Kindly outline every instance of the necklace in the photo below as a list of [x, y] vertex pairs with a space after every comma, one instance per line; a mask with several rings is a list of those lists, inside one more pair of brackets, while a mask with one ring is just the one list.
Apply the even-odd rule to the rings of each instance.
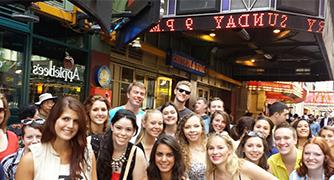
[[113, 173], [114, 172], [118, 171], [119, 173], [121, 170], [122, 165], [126, 162], [125, 152], [123, 152], [121, 156], [118, 158], [112, 158], [111, 165]]

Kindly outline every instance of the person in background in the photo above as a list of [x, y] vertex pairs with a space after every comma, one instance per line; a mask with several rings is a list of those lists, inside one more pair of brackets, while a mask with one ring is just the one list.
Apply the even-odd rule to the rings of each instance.
[[153, 146], [158, 136], [162, 133], [163, 127], [163, 120], [162, 113], [158, 110], [146, 110], [142, 122], [142, 127], [140, 132], [138, 136], [137, 137], [136, 145], [144, 152], [145, 158], [149, 161], [150, 156], [152, 149]]
[[[145, 171], [147, 165], [145, 157], [143, 151], [139, 148], [131, 143], [130, 140], [138, 131], [138, 127], [136, 121], [136, 116], [131, 110], [121, 109], [113, 116], [111, 128], [105, 133], [100, 142], [99, 153], [97, 160], [97, 172], [99, 180], [123, 180], [142, 179], [146, 176]], [[128, 166], [130, 168], [125, 168]]]
[[173, 102], [179, 112], [180, 120], [183, 120], [183, 117], [189, 114], [194, 113], [192, 111], [185, 106], [190, 97], [192, 86], [190, 82], [185, 80], [181, 81], [179, 81], [176, 85], [175, 89], [174, 90], [175, 97]]
[[22, 106], [19, 111], [19, 119], [20, 121], [18, 123], [12, 124], [8, 127], [8, 131], [9, 130], [15, 133], [18, 137], [22, 137], [22, 128], [23, 124], [22, 124], [21, 120], [28, 119], [33, 119], [35, 120], [40, 119], [40, 121], [45, 121], [45, 119], [40, 118], [38, 114], [38, 110], [36, 106], [32, 104], [30, 105]]
[[15, 176], [17, 167], [20, 161], [22, 156], [28, 152], [29, 152], [29, 148], [28, 147], [32, 144], [40, 143], [41, 138], [43, 129], [43, 125], [45, 121], [46, 120], [40, 121], [36, 121], [33, 119], [25, 119], [27, 120], [23, 120], [22, 125], [23, 123], [22, 132], [22, 138], [24, 146], [24, 147], [19, 149], [17, 152], [5, 157], [1, 162], [2, 166], [3, 165], [6, 176], [6, 178], [11, 180], [15, 180]]
[[30, 152], [28, 152], [22, 157], [17, 169], [16, 175], [16, 179], [20, 180], [23, 179], [27, 180], [40, 179], [56, 180], [61, 179], [78, 179], [95, 180], [97, 179], [96, 172], [95, 158], [91, 146], [87, 146], [86, 136], [87, 128], [87, 118], [84, 107], [79, 100], [69, 96], [65, 96], [57, 101], [45, 122], [44, 129], [42, 133], [41, 143], [33, 144], [29, 146]]
[[289, 112], [289, 108], [288, 107], [285, 103], [281, 102], [275, 102], [269, 106], [269, 113], [270, 119], [273, 123], [276, 126], [286, 121], [288, 117]]
[[228, 114], [222, 111], [218, 110], [211, 115], [211, 117], [212, 121], [210, 122], [209, 129], [209, 133], [215, 132], [218, 133], [223, 133], [221, 132], [226, 131], [229, 135], [230, 133], [230, 123]]
[[186, 167], [186, 171], [188, 175], [189, 179], [204, 180], [205, 178], [206, 167], [205, 160], [205, 147], [206, 139], [203, 122], [200, 116], [195, 114], [190, 114], [185, 116], [183, 120], [179, 123], [176, 137], [177, 137], [180, 145], [185, 162]]
[[209, 103], [209, 111], [211, 115], [217, 110], [224, 111], [224, 103], [222, 99], [218, 97], [214, 97]]
[[52, 94], [50, 93], [44, 93], [39, 96], [39, 101], [34, 103], [36, 104], [34, 105], [38, 106], [38, 116], [43, 119], [47, 119], [48, 115], [49, 115], [50, 111], [54, 105], [57, 98], [56, 96], [52, 96]]
[[237, 120], [237, 124], [232, 128], [230, 132], [230, 136], [236, 141], [239, 141], [242, 137], [243, 134], [248, 131], [252, 129], [255, 123], [255, 119], [253, 117], [247, 116], [242, 116]]
[[237, 154], [239, 158], [243, 158], [257, 165], [265, 170], [269, 168], [267, 164], [267, 159], [266, 155], [268, 152], [268, 146], [264, 136], [261, 132], [254, 131], [250, 131], [246, 133], [245, 134], [241, 140], [239, 145], [236, 150], [236, 154]]
[[302, 151], [298, 150], [296, 146], [297, 142], [297, 135], [296, 131], [291, 125], [286, 122], [282, 123], [277, 126], [274, 132], [274, 136], [275, 144], [277, 148], [279, 151], [279, 153], [273, 155], [268, 159], [269, 171], [270, 172], [279, 179], [282, 180], [286, 180], [289, 178], [289, 174], [300, 166], [300, 163], [302, 155]]
[[185, 166], [181, 152], [181, 148], [179, 144], [174, 137], [166, 134], [162, 134], [157, 140], [153, 146], [151, 155], [149, 165], [147, 169], [147, 177], [143, 180], [186, 180], [185, 175]]
[[97, 134], [103, 134], [105, 133], [108, 126], [109, 115], [108, 110], [110, 109], [110, 105], [108, 100], [104, 97], [100, 95], [93, 95], [95, 96], [90, 96], [85, 100], [84, 105], [87, 113], [88, 119], [88, 135]]
[[[127, 97], [128, 99], [126, 104], [121, 106], [117, 107], [114, 108], [109, 111], [109, 117], [110, 121], [111, 121], [118, 110], [123, 109], [129, 110], [136, 114], [136, 118], [137, 127], [139, 127], [138, 132], [140, 131], [141, 127], [141, 122], [143, 115], [144, 117], [144, 112], [141, 108], [143, 102], [146, 94], [146, 88], [144, 84], [140, 82], [134, 82], [130, 84], [127, 89]], [[131, 142], [134, 143], [136, 139], [137, 136], [133, 136], [135, 137], [132, 137]]]
[[19, 147], [18, 141], [18, 137], [12, 132], [8, 130], [7, 129], [7, 122], [10, 116], [10, 112], [7, 99], [3, 94], [0, 94], [0, 160], [1, 162], [3, 158], [17, 151]]
[[178, 110], [174, 104], [170, 102], [167, 102], [161, 106], [160, 110], [162, 113], [164, 126], [163, 133], [173, 136], [174, 138], [177, 130], [177, 124], [178, 124], [180, 119]]
[[304, 145], [312, 136], [312, 135], [309, 124], [308, 124], [307, 120], [303, 119], [302, 119], [295, 121], [292, 126], [296, 131], [297, 133], [297, 148], [300, 150], [302, 150], [304, 146]]
[[319, 135], [320, 136], [325, 139], [325, 140], [328, 144], [330, 148], [334, 151], [334, 127], [329, 126], [325, 126], [320, 130]]
[[315, 117], [313, 116], [315, 115], [312, 115], [309, 120], [309, 121], [311, 132], [313, 136], [317, 136], [321, 128], [320, 127], [319, 123], [317, 122]]
[[301, 166], [294, 171], [290, 175], [290, 180], [303, 180], [307, 179], [324, 180], [334, 180], [334, 159], [333, 155], [330, 151], [330, 148], [323, 138], [318, 137], [314, 137], [306, 142], [303, 151]]
[[332, 125], [332, 120], [329, 116], [329, 113], [327, 112], [325, 112], [324, 115], [323, 119], [322, 117], [319, 124], [322, 129], [324, 126], [328, 126]]
[[268, 150], [269, 148], [268, 154], [267, 152], [266, 156], [269, 157], [274, 154], [278, 153], [278, 152], [277, 148], [274, 147], [273, 142], [273, 131], [274, 125], [270, 119], [264, 116], [260, 116], [255, 122], [255, 123], [252, 130], [254, 131], [261, 132], [264, 136], [268, 145]]
[[233, 140], [228, 136], [222, 134], [214, 133], [209, 135], [206, 147], [207, 168], [206, 175], [206, 180], [241, 180], [245, 179], [252, 180], [277, 180], [274, 176], [265, 170], [255, 164], [238, 157], [235, 152], [233, 144]]
[[207, 113], [208, 109], [208, 107], [207, 100], [203, 97], [199, 97], [196, 102], [195, 104], [195, 108], [194, 108], [195, 113], [201, 116], [204, 122], [205, 129], [205, 133], [207, 134], [209, 133], [210, 117]]

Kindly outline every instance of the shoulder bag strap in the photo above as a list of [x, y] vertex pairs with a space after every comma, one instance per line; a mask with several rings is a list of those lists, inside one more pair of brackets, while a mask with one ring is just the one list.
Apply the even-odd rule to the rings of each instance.
[[129, 172], [130, 167], [134, 153], [136, 149], [136, 147], [137, 146], [133, 145], [130, 152], [128, 160], [126, 166], [123, 177], [123, 180], [126, 180]]

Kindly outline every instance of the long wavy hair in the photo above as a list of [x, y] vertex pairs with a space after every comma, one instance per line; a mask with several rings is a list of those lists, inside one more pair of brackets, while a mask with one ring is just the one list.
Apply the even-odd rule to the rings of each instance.
[[[104, 97], [100, 95], [93, 95], [95, 96], [90, 96], [86, 99], [84, 103], [86, 111], [88, 117], [88, 121], [87, 125], [88, 129], [88, 134], [90, 134], [92, 133], [91, 124], [90, 112], [94, 103], [97, 101], [100, 101], [105, 103], [107, 108], [107, 112], [111, 107], [110, 104], [107, 98]], [[109, 111], [107, 114], [107, 118], [103, 125], [103, 132], [105, 132], [108, 126], [109, 115]]]
[[[100, 149], [98, 154], [99, 154], [97, 158], [97, 171], [98, 179], [104, 180], [105, 179], [110, 179], [112, 172], [112, 168], [110, 164], [112, 159], [113, 151], [114, 153], [114, 148], [111, 129], [109, 129], [104, 135], [101, 141]], [[113, 125], [120, 120], [120, 119], [125, 118], [131, 121], [131, 125], [132, 124], [135, 131], [134, 135], [137, 133], [138, 129], [137, 123], [136, 122], [136, 118], [135, 114], [131, 111], [123, 109], [117, 111], [115, 115], [112, 119], [112, 125]]]
[[152, 149], [152, 151], [150, 157], [149, 165], [147, 169], [147, 172], [148, 180], [160, 180], [162, 179], [159, 168], [157, 166], [155, 162], [156, 160], [156, 153], [158, 146], [162, 144], [166, 145], [171, 148], [174, 156], [175, 162], [172, 169], [172, 179], [170, 180], [182, 180], [184, 176], [185, 172], [185, 166], [181, 152], [181, 148], [176, 139], [173, 137], [169, 135], [165, 134], [161, 134], [155, 143]]
[[3, 103], [4, 113], [4, 118], [3, 120], [0, 124], [0, 128], [4, 131], [5, 131], [7, 126], [7, 122], [10, 116], [10, 112], [7, 99], [4, 94], [0, 93], [0, 99]]
[[247, 142], [247, 140], [253, 137], [257, 137], [260, 138], [264, 149], [264, 152], [257, 165], [266, 170], [269, 168], [267, 162], [267, 158], [266, 154], [269, 152], [268, 145], [265, 138], [264, 140], [263, 137], [255, 136], [251, 136], [246, 133], [245, 134], [242, 138], [240, 142], [238, 148], [237, 146], [236, 152], [237, 156], [241, 158], [245, 158], [246, 156], [244, 152], [245, 145]]
[[[332, 153], [331, 152], [330, 148], [327, 143], [323, 138], [319, 137], [314, 137], [306, 142], [303, 148], [303, 151], [308, 144], [315, 144], [319, 146], [323, 153], [325, 157], [325, 159], [323, 165], [325, 177], [326, 180], [328, 180], [331, 175], [333, 175], [334, 171], [334, 158]], [[298, 175], [302, 177], [306, 176], [308, 172], [308, 168], [307, 167], [304, 163], [303, 161], [304, 157], [304, 153], [303, 152], [302, 158], [302, 159], [300, 162], [300, 167], [296, 169]]]
[[208, 149], [211, 145], [214, 139], [215, 138], [219, 138], [223, 139], [224, 142], [227, 147], [231, 153], [228, 157], [226, 162], [225, 163], [226, 170], [233, 176], [233, 179], [235, 179], [235, 175], [237, 174], [240, 169], [241, 165], [244, 161], [243, 159], [238, 159], [240, 158], [236, 155], [235, 150], [233, 143], [233, 139], [229, 136], [221, 133], [211, 133], [208, 138], [206, 146], [207, 156], [207, 161], [206, 159], [207, 164], [206, 168], [207, 172], [207, 178], [209, 178], [217, 168], [217, 166], [216, 165], [212, 163], [208, 154]]
[[59, 118], [64, 112], [66, 110], [70, 109], [77, 113], [78, 119], [78, 131], [74, 137], [69, 141], [72, 152], [70, 158], [70, 176], [72, 180], [78, 179], [80, 177], [80, 173], [84, 172], [84, 167], [88, 168], [87, 160], [85, 158], [85, 152], [87, 143], [86, 138], [87, 125], [86, 127], [87, 118], [84, 107], [79, 100], [69, 96], [59, 98], [56, 103], [51, 110], [49, 115], [45, 123], [45, 126], [42, 134], [41, 143], [51, 143], [55, 141], [57, 137], [56, 131], [55, 130], [55, 126], [56, 122]]
[[217, 115], [221, 115], [223, 118], [226, 125], [224, 129], [222, 130], [225, 131], [229, 134], [230, 132], [230, 119], [229, 115], [225, 112], [218, 110], [216, 111], [211, 115], [210, 119], [211, 119], [209, 127], [209, 133], [213, 133], [214, 131], [212, 124], [213, 120]]
[[268, 145], [269, 150], [270, 152], [273, 147], [273, 132], [272, 134], [274, 126], [274, 125], [272, 121], [267, 117], [263, 116], [260, 116], [255, 122], [253, 126], [252, 131], [254, 131], [254, 128], [257, 122], [258, 121], [263, 120], [267, 122], [268, 122], [268, 123], [270, 127], [269, 126], [270, 130], [269, 128], [269, 134], [266, 138], [266, 141]]
[[[162, 116], [162, 114], [159, 110], [155, 109], [149, 109], [151, 110], [146, 110], [144, 115], [142, 119], [142, 123], [147, 123], [147, 122], [151, 117], [152, 114], [156, 113]], [[139, 144], [143, 139], [145, 135], [146, 131], [146, 130], [143, 126], [143, 124], [140, 125], [142, 126], [141, 130], [138, 135], [136, 140], [135, 144]]]
[[184, 133], [184, 128], [186, 123], [190, 118], [194, 116], [198, 118], [199, 118], [202, 129], [201, 141], [202, 141], [203, 146], [205, 146], [205, 141], [206, 139], [204, 125], [202, 117], [198, 115], [192, 113], [187, 115], [179, 122], [177, 129], [176, 136], [178, 139], [184, 159], [185, 164], [186, 166], [186, 170], [188, 171], [191, 165], [191, 159], [192, 159], [189, 147], [189, 142]]

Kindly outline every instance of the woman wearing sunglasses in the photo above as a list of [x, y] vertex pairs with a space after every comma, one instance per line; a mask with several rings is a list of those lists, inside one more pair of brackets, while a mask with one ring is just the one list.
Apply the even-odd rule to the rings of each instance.
[[86, 125], [87, 118], [84, 107], [77, 99], [68, 96], [59, 99], [50, 112], [45, 124], [41, 140], [41, 143], [29, 146], [30, 152], [23, 156], [17, 168], [16, 179], [26, 179], [24, 180], [41, 179], [55, 180], [62, 179], [76, 179], [95, 180], [97, 179], [96, 172], [95, 158], [92, 149], [87, 146], [86, 137], [87, 126]]
[[1, 162], [3, 165], [6, 176], [6, 178], [11, 180], [15, 180], [16, 169], [23, 155], [28, 153], [29, 152], [29, 148], [28, 147], [32, 144], [40, 143], [41, 138], [43, 129], [43, 125], [44, 121], [43, 119], [41, 120], [27, 119], [22, 121], [23, 126], [21, 130], [22, 130], [22, 139], [24, 146], [25, 147], [21, 148], [15, 153], [5, 157]]
[[3, 94], [0, 94], [0, 161], [5, 157], [11, 154], [16, 152], [19, 147], [18, 140], [17, 136], [12, 132], [8, 130], [7, 129], [7, 122], [10, 116], [10, 111], [8, 106], [8, 102], [6, 98]]
[[334, 180], [334, 158], [332, 154], [328, 145], [324, 139], [320, 137], [315, 137], [306, 142], [304, 146], [303, 151], [302, 157], [301, 166], [291, 173], [289, 179], [292, 180], [306, 180], [310, 179], [321, 180]]
[[206, 180], [220, 180], [224, 179], [235, 180], [258, 180], [262, 179], [269, 180], [274, 180], [278, 179], [265, 170], [254, 164], [238, 157], [235, 153], [233, 145], [233, 140], [229, 136], [216, 133], [209, 135], [206, 147], [207, 151], [207, 169]]
[[268, 169], [267, 160], [266, 153], [267, 155], [268, 150], [268, 146], [263, 134], [260, 132], [252, 131], [250, 131], [246, 133], [245, 134], [241, 140], [239, 145], [235, 153], [239, 156], [237, 157], [243, 158], [257, 165], [266, 170]]

